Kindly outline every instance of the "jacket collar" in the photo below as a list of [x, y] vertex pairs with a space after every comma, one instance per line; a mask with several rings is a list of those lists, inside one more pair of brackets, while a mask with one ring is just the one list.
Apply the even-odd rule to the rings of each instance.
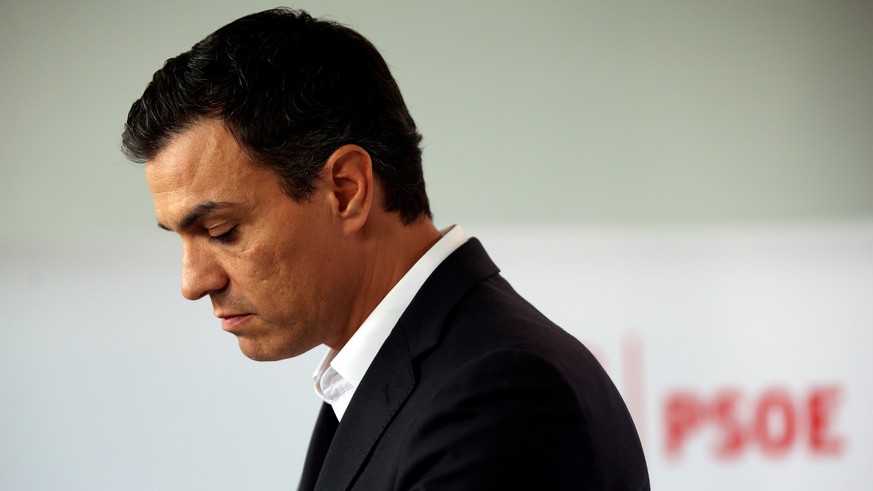
[[336, 490], [348, 488], [377, 441], [413, 390], [416, 383], [412, 361], [438, 344], [443, 324], [454, 306], [468, 290], [481, 281], [500, 272], [477, 239], [472, 238], [442, 262], [423, 285], [386, 340], [364, 377], [344, 415], [325, 458], [315, 490]]

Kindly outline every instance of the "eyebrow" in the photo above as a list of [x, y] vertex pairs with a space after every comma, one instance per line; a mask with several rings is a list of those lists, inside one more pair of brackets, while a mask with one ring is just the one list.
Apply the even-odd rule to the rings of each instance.
[[[220, 201], [205, 201], [197, 204], [191, 211], [187, 213], [179, 223], [176, 230], [184, 230], [189, 228], [196, 223], [212, 212], [216, 210], [233, 207], [236, 206], [236, 203]], [[158, 220], [158, 226], [165, 230], [172, 231], [172, 229]]]

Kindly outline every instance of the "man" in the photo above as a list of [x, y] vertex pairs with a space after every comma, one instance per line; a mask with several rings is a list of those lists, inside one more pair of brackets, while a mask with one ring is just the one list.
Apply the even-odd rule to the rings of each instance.
[[189, 300], [209, 296], [224, 329], [237, 336], [242, 353], [255, 360], [278, 360], [298, 355], [323, 343], [329, 349], [316, 375], [316, 392], [324, 401], [308, 451], [300, 489], [341, 490], [478, 489], [648, 489], [647, 471], [638, 436], [619, 393], [589, 351], [518, 296], [502, 278], [480, 244], [456, 226], [439, 232], [433, 225], [421, 170], [420, 136], [384, 60], [367, 40], [348, 28], [289, 10], [272, 10], [241, 18], [213, 33], [189, 51], [167, 61], [131, 109], [123, 136], [123, 148], [131, 159], [145, 163], [159, 226], [181, 235], [184, 249], [182, 291]]

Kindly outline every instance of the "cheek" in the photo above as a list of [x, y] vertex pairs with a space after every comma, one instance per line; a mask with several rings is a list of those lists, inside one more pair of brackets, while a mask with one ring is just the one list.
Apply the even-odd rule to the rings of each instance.
[[261, 311], [280, 311], [286, 308], [299, 308], [300, 299], [305, 298], [312, 289], [312, 277], [305, 272], [310, 260], [303, 252], [282, 240], [260, 240], [252, 243], [235, 258], [239, 267], [237, 271], [237, 282], [241, 295], [254, 302]]
[[283, 255], [278, 253], [274, 247], [263, 247], [253, 246], [239, 256], [240, 270], [240, 279], [245, 281], [249, 287], [261, 291], [268, 291], [281, 285], [289, 280], [288, 276], [291, 266], [283, 259]]
[[[243, 244], [237, 258], [240, 265], [238, 272], [239, 293], [255, 304], [260, 312], [271, 315], [276, 322], [292, 322], [319, 321], [331, 313], [335, 287], [342, 278], [338, 277], [337, 264], [339, 251], [335, 242], [324, 222], [312, 217], [303, 217], [308, 219], [289, 221], [267, 220], [263, 227], [251, 233], [252, 239]], [[284, 222], [284, 226], [278, 226], [276, 222]]]

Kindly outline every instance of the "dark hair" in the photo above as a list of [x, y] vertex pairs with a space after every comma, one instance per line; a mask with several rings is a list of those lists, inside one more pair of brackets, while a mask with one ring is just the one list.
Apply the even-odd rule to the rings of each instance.
[[153, 158], [175, 136], [204, 118], [220, 118], [255, 163], [274, 170], [282, 179], [285, 193], [297, 201], [307, 200], [314, 188], [314, 183], [328, 157], [343, 144], [358, 144], [371, 155], [375, 175], [385, 190], [385, 209], [398, 212], [404, 223], [410, 223], [423, 214], [431, 216], [421, 165], [421, 137], [384, 59], [367, 39], [349, 28], [333, 22], [314, 19], [304, 11], [274, 9], [243, 17], [215, 31], [185, 53], [170, 59], [154, 75], [141, 98], [132, 104], [122, 137], [122, 150], [129, 159], [142, 163]]

